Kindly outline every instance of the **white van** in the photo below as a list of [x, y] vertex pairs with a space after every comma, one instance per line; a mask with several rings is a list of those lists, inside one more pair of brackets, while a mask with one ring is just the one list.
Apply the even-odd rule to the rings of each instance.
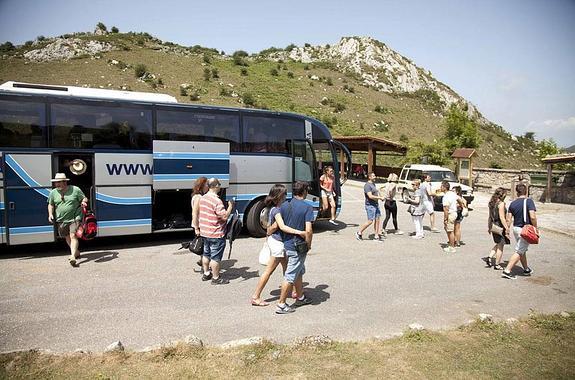
[[462, 191], [462, 195], [470, 205], [474, 198], [472, 188], [468, 186], [459, 183], [455, 175], [450, 169], [435, 165], [412, 164], [404, 166], [400, 174], [397, 187], [397, 191], [405, 202], [413, 194], [413, 190], [412, 186], [414, 178], [423, 180], [424, 173], [431, 175], [431, 190], [434, 195], [435, 210], [442, 210], [442, 202], [443, 194], [440, 190], [440, 185], [443, 180], [448, 180], [452, 189], [456, 185], [461, 187]]

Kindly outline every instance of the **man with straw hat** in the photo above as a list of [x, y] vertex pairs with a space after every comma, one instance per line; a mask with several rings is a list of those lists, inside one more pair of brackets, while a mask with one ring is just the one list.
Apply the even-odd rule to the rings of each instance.
[[79, 248], [79, 242], [76, 236], [76, 230], [78, 229], [82, 215], [82, 211], [81, 207], [87, 207], [88, 200], [79, 187], [68, 185], [69, 180], [64, 173], [57, 173], [51, 181], [55, 187], [50, 193], [48, 199], [48, 218], [51, 223], [56, 222], [59, 235], [65, 238], [70, 250], [69, 264], [76, 267], [76, 259], [80, 257]]

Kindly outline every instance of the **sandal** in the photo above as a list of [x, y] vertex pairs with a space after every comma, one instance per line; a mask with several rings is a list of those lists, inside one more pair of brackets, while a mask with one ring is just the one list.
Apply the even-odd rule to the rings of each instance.
[[254, 306], [268, 306], [269, 304], [269, 303], [260, 299], [251, 298], [251, 305]]

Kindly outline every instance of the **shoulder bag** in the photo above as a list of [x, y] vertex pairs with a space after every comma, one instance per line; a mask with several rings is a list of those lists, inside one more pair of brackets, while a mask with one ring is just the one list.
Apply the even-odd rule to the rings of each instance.
[[530, 244], [538, 244], [539, 240], [539, 235], [538, 235], [534, 226], [530, 224], [527, 224], [527, 198], [525, 198], [523, 208], [523, 216], [525, 224], [522, 229], [520, 234], [521, 238], [522, 238]]

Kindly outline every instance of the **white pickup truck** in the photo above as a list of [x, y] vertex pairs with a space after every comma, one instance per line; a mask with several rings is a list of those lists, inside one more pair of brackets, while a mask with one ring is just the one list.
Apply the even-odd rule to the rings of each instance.
[[449, 181], [451, 187], [460, 186], [462, 190], [462, 195], [469, 205], [474, 200], [473, 190], [471, 187], [459, 183], [455, 175], [450, 169], [435, 165], [411, 164], [413, 165], [406, 165], [402, 168], [397, 187], [397, 191], [401, 196], [403, 201], [407, 201], [410, 195], [414, 195], [412, 185], [414, 179], [423, 179], [424, 174], [429, 174], [431, 177], [431, 190], [434, 195], [434, 206], [437, 211], [442, 210], [442, 202], [443, 194], [440, 190], [440, 185], [443, 180]]

